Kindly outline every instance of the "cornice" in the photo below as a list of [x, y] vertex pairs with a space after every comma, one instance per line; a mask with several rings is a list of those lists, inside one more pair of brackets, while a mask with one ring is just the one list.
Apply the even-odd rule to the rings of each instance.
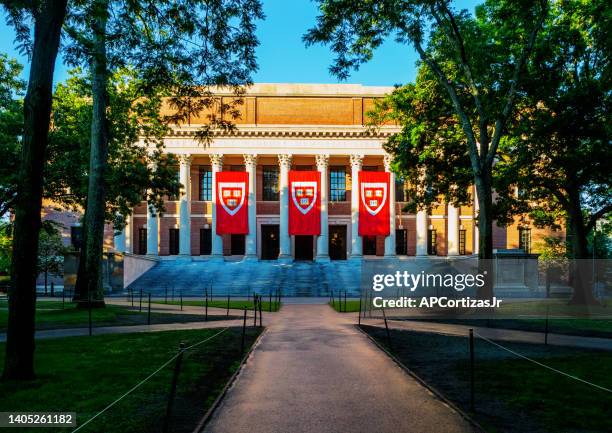
[[[401, 129], [393, 127], [386, 127], [373, 131], [364, 127], [350, 128], [327, 128], [323, 127], [309, 128], [293, 128], [243, 127], [239, 127], [234, 131], [218, 131], [213, 133], [214, 137], [229, 138], [320, 138], [357, 139], [385, 139], [398, 132]], [[165, 137], [170, 138], [195, 137], [199, 128], [195, 127], [191, 127], [185, 128], [173, 128]]]

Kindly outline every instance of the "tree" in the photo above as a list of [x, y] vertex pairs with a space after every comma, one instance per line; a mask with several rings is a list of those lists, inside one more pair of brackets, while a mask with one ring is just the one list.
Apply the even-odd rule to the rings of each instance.
[[44, 274], [44, 291], [47, 295], [48, 279], [49, 274], [54, 275], [59, 275], [63, 269], [64, 253], [67, 251], [63, 244], [60, 230], [62, 226], [58, 223], [51, 221], [43, 221], [40, 234], [38, 252], [38, 272]]
[[134, 66], [143, 85], [152, 95], [161, 88], [172, 91], [178, 120], [205, 109], [211, 111], [211, 124], [204, 128], [204, 132], [217, 128], [226, 129], [230, 126], [224, 114], [237, 115], [232, 108], [237, 102], [226, 103], [212, 96], [210, 86], [226, 86], [234, 89], [237, 96], [241, 93], [241, 87], [250, 83], [250, 74], [256, 67], [254, 49], [258, 43], [254, 33], [254, 22], [263, 17], [259, 0], [234, 0], [166, 2], [132, 2], [101, 0], [86, 2], [83, 15], [73, 14], [67, 30], [74, 42], [68, 50], [70, 62], [80, 64], [84, 58], [90, 63], [93, 106], [89, 179], [84, 224], [84, 246], [81, 253], [76, 289], [77, 296], [83, 299], [83, 293], [93, 294], [95, 304], [103, 304], [100, 267], [103, 240], [106, 190], [104, 179], [108, 164], [110, 132], [107, 114], [109, 103], [108, 91], [109, 77], [119, 67]]
[[[355, 2], [348, 0], [318, 0], [320, 12], [316, 26], [308, 31], [304, 38], [307, 44], [322, 43], [330, 45], [337, 56], [329, 71], [343, 79], [352, 71], [372, 58], [374, 50], [382, 44], [387, 37], [393, 36], [401, 43], [412, 43], [423, 64], [427, 66], [445, 92], [463, 136], [479, 204], [479, 256], [483, 259], [492, 259], [492, 223], [493, 219], [492, 190], [492, 169], [500, 141], [505, 133], [508, 120], [514, 113], [516, 95], [535, 41], [548, 12], [548, 1], [488, 1], [477, 9], [475, 18], [466, 11], [457, 12], [448, 1], [422, 1], [388, 0]], [[430, 38], [426, 37], [426, 29], [431, 29]]]
[[[34, 378], [34, 341], [35, 285], [37, 274], [37, 252], [39, 232], [41, 221], [42, 189], [42, 175], [48, 139], [54, 67], [59, 47], [61, 30], [66, 14], [67, 0], [51, 0], [29, 1], [7, 0], [1, 2], [8, 13], [10, 22], [15, 28], [22, 47], [32, 56], [27, 90], [24, 102], [24, 125], [17, 191], [14, 207], [14, 231], [11, 273], [11, 286], [9, 290], [9, 312], [5, 362], [2, 378], [7, 379], [18, 379], [25, 380]], [[34, 37], [31, 44], [29, 20], [33, 21]]]
[[[604, 31], [612, 26], [612, 6], [606, 1], [585, 2], [574, 0], [566, 0], [554, 4], [550, 19], [545, 23], [543, 35], [534, 48], [534, 61], [529, 66], [522, 94], [518, 101], [518, 114], [509, 127], [511, 132], [501, 144], [495, 187], [499, 194], [499, 203], [507, 217], [528, 213], [535, 225], [559, 225], [565, 218], [571, 258], [578, 261], [592, 257], [588, 245], [597, 221], [612, 213], [612, 144], [610, 140], [612, 129], [612, 104], [609, 42]], [[594, 303], [589, 276], [579, 273], [581, 266], [575, 268], [573, 303]]]
[[4, 54], [0, 54], [0, 159], [3, 163], [0, 167], [0, 219], [4, 217], [11, 209], [15, 200], [17, 187], [20, 143], [20, 139], [23, 133], [23, 107], [22, 100], [25, 82], [18, 78], [24, 68], [14, 59], [10, 59]]

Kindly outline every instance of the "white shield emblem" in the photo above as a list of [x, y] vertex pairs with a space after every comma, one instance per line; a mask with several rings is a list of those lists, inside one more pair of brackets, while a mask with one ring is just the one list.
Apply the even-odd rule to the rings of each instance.
[[218, 198], [220, 203], [227, 213], [231, 216], [235, 215], [243, 205], [245, 200], [245, 182], [218, 182], [219, 187]]
[[387, 197], [387, 183], [383, 182], [361, 182], [361, 199], [368, 213], [374, 216], [378, 214], [385, 204]]
[[317, 193], [317, 182], [313, 181], [294, 181], [291, 185], [291, 194], [293, 202], [300, 212], [305, 215], [313, 208], [316, 201]]

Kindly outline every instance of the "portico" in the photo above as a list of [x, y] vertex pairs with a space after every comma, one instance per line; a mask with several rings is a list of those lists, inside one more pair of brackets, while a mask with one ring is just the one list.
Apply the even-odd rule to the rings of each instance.
[[[247, 92], [242, 115], [233, 134], [216, 136], [210, 145], [204, 146], [196, 140], [197, 124], [175, 127], [165, 141], [165, 151], [178, 156], [177, 174], [183, 187], [179, 197], [166, 200], [166, 212], [158, 216], [143, 203], [135, 209], [124, 234], [118, 237], [116, 248], [127, 252], [167, 258], [181, 257], [221, 259], [231, 257], [252, 260], [306, 260], [327, 261], [377, 256], [389, 258], [419, 255], [446, 255], [473, 254], [474, 211], [469, 207], [456, 208], [443, 202], [427, 212], [422, 210], [415, 215], [404, 210], [409, 198], [391, 170], [392, 158], [382, 149], [386, 139], [399, 129], [393, 125], [382, 126], [375, 134], [367, 130], [367, 111], [373, 108], [373, 101], [393, 89], [385, 87], [369, 87], [350, 85], [255, 85]], [[290, 170], [318, 171], [321, 175], [320, 236], [290, 236], [288, 230], [288, 174]], [[357, 175], [361, 171], [386, 171], [391, 173], [389, 235], [362, 237], [358, 234], [359, 210]], [[215, 177], [221, 171], [246, 171], [249, 175], [248, 198], [248, 235], [218, 235], [216, 231], [217, 199]]]

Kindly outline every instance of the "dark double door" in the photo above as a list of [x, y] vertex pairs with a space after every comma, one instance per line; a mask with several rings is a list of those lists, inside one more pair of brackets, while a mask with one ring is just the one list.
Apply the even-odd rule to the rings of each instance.
[[347, 260], [347, 255], [346, 251], [347, 249], [347, 225], [329, 225], [329, 255], [331, 260]]
[[279, 253], [279, 225], [261, 225], [261, 260], [277, 260]]

